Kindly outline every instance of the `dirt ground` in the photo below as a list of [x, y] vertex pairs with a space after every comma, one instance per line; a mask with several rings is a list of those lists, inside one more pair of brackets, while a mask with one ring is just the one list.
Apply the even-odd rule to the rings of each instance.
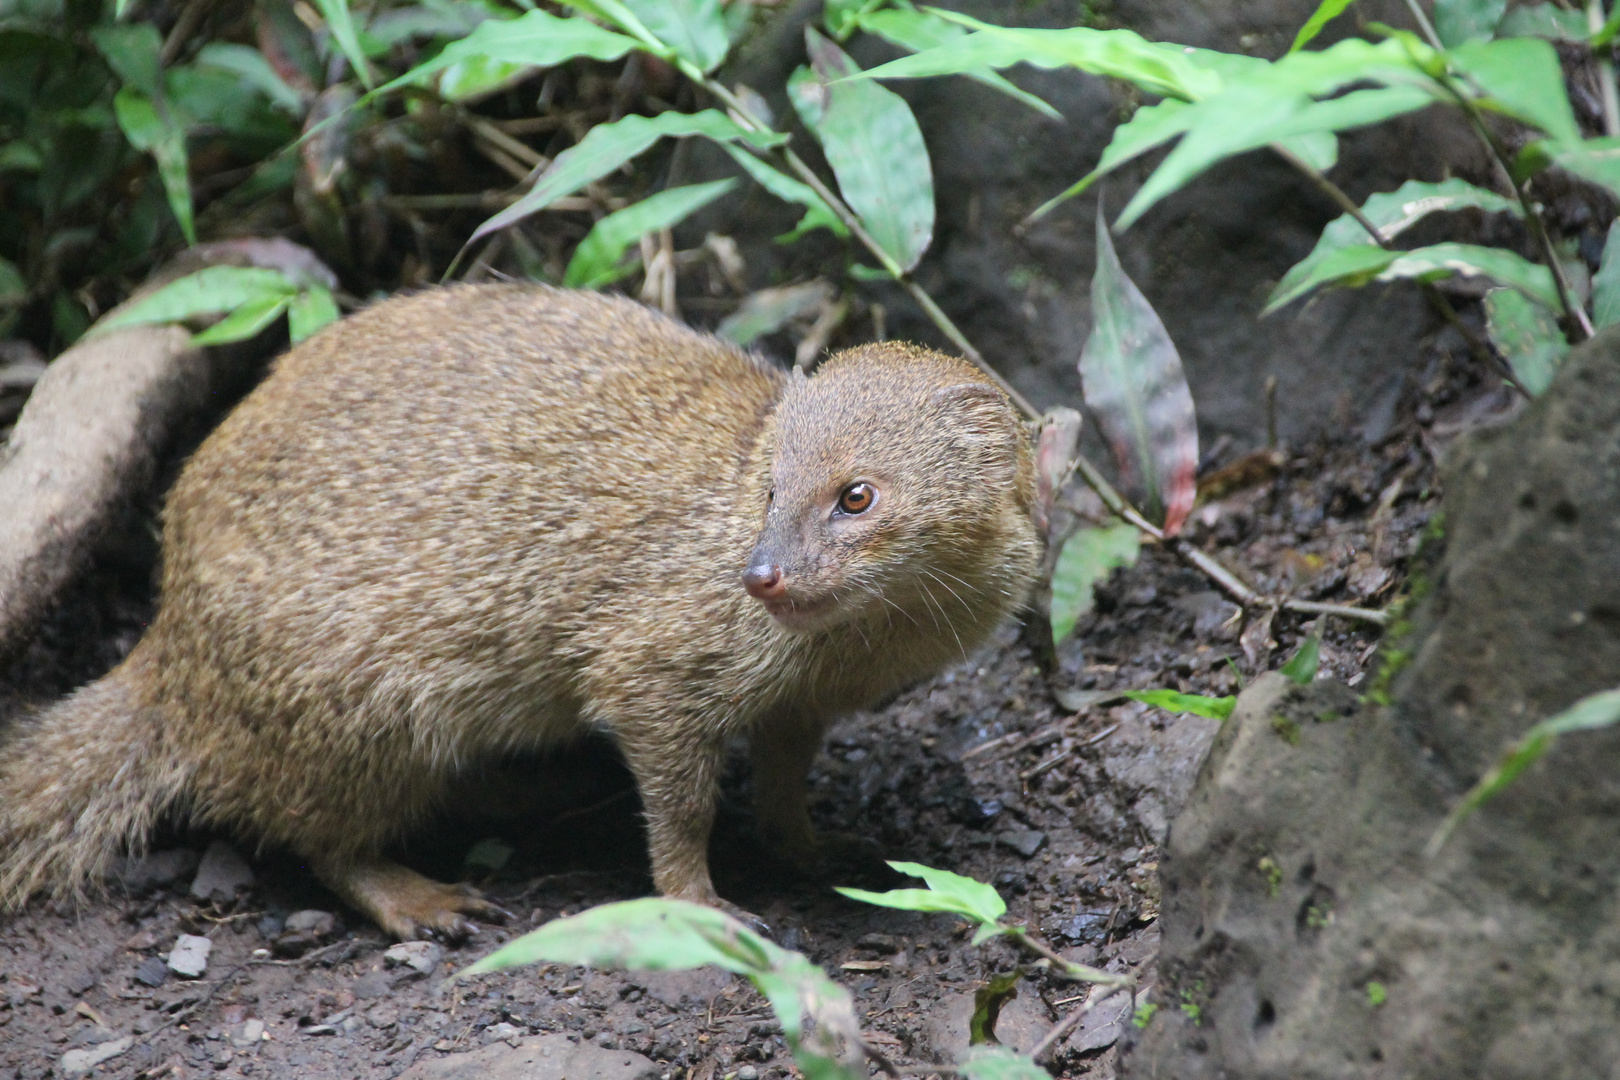
[[[444, 978], [522, 930], [569, 912], [650, 891], [633, 785], [607, 745], [593, 745], [549, 761], [508, 763], [477, 780], [441, 827], [402, 855], [437, 878], [472, 880], [516, 918], [461, 944], [420, 949], [415, 966], [388, 958], [389, 941], [342, 907], [285, 854], [243, 848], [253, 880], [231, 900], [198, 901], [191, 892], [197, 858], [219, 837], [173, 833], [102, 899], [77, 908], [38, 904], [0, 923], [0, 1077], [82, 1075], [133, 1076], [427, 1077], [486, 1046], [471, 1075], [505, 1076], [498, 1058], [544, 1032], [644, 1056], [626, 1073], [673, 1080], [779, 1080], [794, 1073], [771, 1014], [747, 985], [715, 971], [650, 975], [550, 968], [495, 975], [452, 990]], [[1017, 918], [1075, 960], [1134, 974], [1151, 1002], [1158, 935], [1156, 853], [1217, 725], [1119, 699], [1115, 690], [1161, 686], [1220, 695], [1291, 655], [1306, 627], [1297, 615], [1241, 617], [1204, 577], [1148, 547], [1137, 565], [1106, 582], [1048, 679], [1009, 627], [992, 646], [875, 712], [854, 716], [834, 730], [813, 777], [819, 826], [876, 839], [887, 854], [993, 881]], [[1499, 410], [1503, 401], [1442, 351], [1382, 430], [1358, 432], [1283, 456], [1280, 468], [1196, 511], [1189, 535], [1263, 588], [1331, 602], [1383, 607], [1395, 597], [1434, 502], [1433, 457], [1455, 431]], [[899, 1065], [953, 1060], [964, 1048], [974, 992], [987, 977], [1028, 961], [1000, 943], [972, 949], [956, 920], [867, 907], [777, 869], [752, 834], [744, 770], [730, 776], [712, 851], [721, 893], [765, 918], [782, 944], [805, 952], [851, 989], [871, 1041]], [[0, 717], [51, 698], [108, 666], [134, 643], [150, 610], [148, 553], [135, 543], [108, 558], [69, 596], [0, 688]], [[1028, 968], [1018, 996], [1001, 1011], [1000, 1040], [1026, 1051], [1085, 997], [1086, 987]], [[1112, 1077], [1114, 1045], [1131, 1007], [1122, 997], [1089, 1017], [1050, 1059], [1057, 1076]], [[1374, 629], [1332, 618], [1325, 627], [1322, 673], [1362, 688], [1376, 666]], [[201, 978], [181, 979], [164, 965], [180, 934], [206, 936], [213, 945]]]

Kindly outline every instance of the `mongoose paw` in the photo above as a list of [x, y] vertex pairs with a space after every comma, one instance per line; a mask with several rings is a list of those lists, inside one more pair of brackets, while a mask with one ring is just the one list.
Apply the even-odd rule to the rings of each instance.
[[394, 862], [379, 860], [326, 869], [320, 876], [348, 901], [373, 919], [385, 932], [400, 940], [431, 938], [451, 942], [462, 941], [476, 933], [477, 927], [468, 916], [487, 922], [506, 923], [511, 915], [483, 898], [471, 885], [439, 883]]
[[709, 904], [741, 922], [751, 931], [769, 940], [774, 940], [774, 934], [771, 926], [759, 916], [728, 901], [716, 899], [709, 902]]

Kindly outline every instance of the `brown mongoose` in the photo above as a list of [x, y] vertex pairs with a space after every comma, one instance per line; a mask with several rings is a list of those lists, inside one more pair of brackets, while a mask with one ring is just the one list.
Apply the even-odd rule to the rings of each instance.
[[799, 860], [817, 850], [806, 809], [806, 772], [826, 724], [960, 658], [1024, 601], [1039, 555], [1031, 445], [1018, 415], [986, 378], [966, 362], [902, 344], [867, 345], [832, 357], [806, 379], [625, 300], [530, 286], [460, 286], [382, 302], [293, 347], [194, 454], [166, 499], [160, 608], [140, 643], [113, 672], [17, 727], [0, 753], [0, 903], [15, 905], [42, 889], [68, 893], [103, 874], [121, 849], [138, 849], [158, 817], [173, 813], [295, 851], [335, 892], [396, 936], [464, 933], [484, 902], [385, 859], [384, 850], [432, 811], [454, 773], [481, 758], [553, 744], [594, 728], [610, 733], [626, 758], [643, 800], [655, 886], [666, 895], [716, 904], [706, 852], [725, 742], [739, 732], [750, 736], [762, 830]]

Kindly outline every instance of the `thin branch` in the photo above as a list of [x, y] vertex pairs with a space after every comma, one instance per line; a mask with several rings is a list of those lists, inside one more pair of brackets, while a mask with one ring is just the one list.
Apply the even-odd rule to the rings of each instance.
[[1406, 4], [1425, 39], [1435, 50], [1443, 50], [1443, 46], [1434, 28], [1416, 0], [1406, 0]]
[[1006, 935], [1028, 951], [1051, 962], [1053, 974], [1075, 980], [1113, 986], [1135, 986], [1135, 979], [1127, 974], [1109, 972], [1069, 960], [1034, 938], [1023, 927], [1008, 927]]
[[1111, 988], [1085, 1003], [1053, 1027], [1043, 1039], [1030, 1051], [1030, 1058], [1038, 1064], [1046, 1054], [1067, 1036], [1098, 1005], [1109, 998], [1126, 990], [1126, 986], [1120, 985]]
[[[1601, 97], [1605, 134], [1612, 137], [1620, 134], [1620, 92], [1617, 88], [1615, 69], [1609, 55], [1609, 49], [1593, 54]], [[1586, 11], [1588, 28], [1594, 35], [1601, 29], [1605, 21], [1602, 0], [1588, 0]]]

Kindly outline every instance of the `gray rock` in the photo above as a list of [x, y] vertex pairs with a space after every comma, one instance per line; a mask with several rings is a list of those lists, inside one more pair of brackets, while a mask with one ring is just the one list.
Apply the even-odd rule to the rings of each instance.
[[549, 1034], [521, 1039], [516, 1047], [499, 1041], [475, 1051], [419, 1061], [400, 1075], [399, 1080], [657, 1080], [661, 1072], [660, 1067], [642, 1055], [623, 1050], [611, 1051], [587, 1042], [573, 1043], [563, 1034]]
[[440, 962], [442, 951], [437, 944], [427, 941], [412, 941], [396, 944], [383, 953], [385, 963], [392, 967], [405, 967], [425, 976], [431, 974]]
[[169, 955], [167, 962], [168, 969], [183, 978], [198, 978], [206, 972], [209, 958], [213, 945], [212, 941], [206, 937], [181, 933]]
[[249, 1049], [262, 1041], [266, 1028], [264, 1021], [257, 1018], [248, 1018], [235, 1032], [230, 1035], [231, 1044], [239, 1049]]
[[286, 918], [283, 925], [284, 932], [308, 932], [319, 938], [324, 939], [333, 935], [337, 928], [337, 919], [333, 913], [314, 909], [307, 909], [292, 913]]
[[1008, 830], [997, 834], [997, 841], [1003, 846], [1016, 852], [1025, 858], [1031, 857], [1040, 851], [1046, 842], [1046, 833], [1036, 830]]
[[[1131, 997], [1129, 993], [1119, 992], [1097, 1003], [1069, 1036], [1066, 1043], [1068, 1049], [1081, 1053], [1102, 1049], [1114, 1044], [1122, 1035], [1131, 1013]], [[1093, 1000], [1101, 991], [1093, 990], [1092, 994]]]
[[168, 977], [168, 967], [164, 958], [156, 956], [149, 956], [142, 960], [136, 967], [133, 974], [134, 979], [144, 985], [155, 988], [162, 985]]
[[525, 1034], [524, 1030], [508, 1022], [501, 1022], [489, 1026], [484, 1029], [480, 1036], [481, 1043], [486, 1046], [496, 1042], [505, 1042], [516, 1048]]
[[60, 1058], [59, 1069], [63, 1076], [78, 1076], [88, 1072], [96, 1066], [126, 1052], [133, 1044], [133, 1036], [126, 1036], [80, 1049], [69, 1050]]
[[234, 900], [239, 892], [251, 888], [255, 879], [251, 869], [243, 858], [229, 845], [223, 841], [217, 840], [210, 844], [202, 857], [190, 888], [191, 897], [203, 902], [214, 901], [228, 902]]
[[126, 860], [123, 866], [114, 876], [129, 892], [140, 893], [169, 885], [192, 871], [199, 864], [199, 857], [196, 851], [182, 848], [150, 853], [135, 859]]
[[359, 999], [372, 999], [384, 997], [393, 991], [394, 977], [383, 971], [371, 971], [357, 978], [351, 985], [351, 992]]

